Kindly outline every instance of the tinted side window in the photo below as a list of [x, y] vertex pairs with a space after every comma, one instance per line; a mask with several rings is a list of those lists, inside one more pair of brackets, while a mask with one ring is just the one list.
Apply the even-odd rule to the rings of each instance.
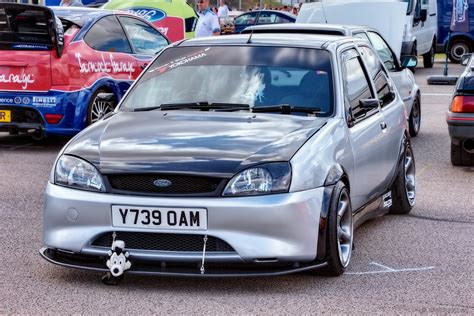
[[251, 25], [255, 24], [256, 16], [256, 12], [250, 12], [252, 13], [242, 15], [236, 18], [235, 20], [235, 24], [242, 25]]
[[361, 108], [360, 105], [359, 100], [364, 99], [369, 99], [373, 98], [369, 83], [364, 70], [360, 58], [355, 50], [351, 50], [344, 53], [343, 59], [345, 60], [343, 69], [344, 73], [344, 87], [346, 100], [352, 111], [353, 117], [357, 119], [365, 116], [366, 110]]
[[89, 30], [84, 39], [87, 44], [95, 50], [111, 52], [116, 52], [131, 53], [132, 51], [129, 44], [125, 34], [121, 26], [115, 16], [106, 16], [94, 24], [90, 30]]
[[150, 26], [145, 23], [134, 18], [128, 17], [121, 17], [119, 18], [127, 34], [135, 53], [153, 55], [168, 45], [168, 41], [157, 31]]
[[388, 71], [397, 71], [397, 66], [395, 60], [394, 54], [390, 48], [379, 34], [372, 32], [368, 32], [368, 35], [372, 44], [372, 45], [377, 52], [384, 64]]
[[367, 67], [369, 74], [374, 82], [378, 98], [381, 102], [382, 107], [388, 104], [393, 101], [394, 95], [391, 90], [388, 78], [381, 64], [379, 59], [373, 50], [367, 47], [361, 47], [362, 55]]

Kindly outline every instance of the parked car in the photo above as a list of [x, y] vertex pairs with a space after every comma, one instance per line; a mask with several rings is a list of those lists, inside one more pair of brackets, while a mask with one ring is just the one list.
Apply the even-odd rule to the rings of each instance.
[[270, 10], [258, 10], [254, 11], [247, 12], [235, 18], [234, 23], [235, 33], [239, 33], [248, 26], [264, 24], [285, 23], [294, 23], [297, 17], [292, 14], [284, 11]]
[[184, 0], [109, 0], [103, 7], [104, 9], [119, 10], [124, 10], [141, 17], [145, 19], [157, 28], [172, 42], [178, 41], [187, 38], [194, 38], [194, 32], [198, 17], [194, 9]]
[[460, 19], [460, 23], [465, 25], [460, 28], [464, 28], [464, 31], [453, 31], [449, 40], [449, 48], [448, 45], [448, 37], [453, 17], [453, 0], [438, 0], [438, 27], [437, 50], [438, 52], [443, 53], [447, 51], [449, 59], [454, 63], [460, 63], [461, 58], [464, 54], [468, 54], [474, 51], [474, 0], [467, 0], [462, 3], [462, 7], [465, 11], [464, 14], [459, 17], [454, 17]]
[[457, 81], [451, 104], [447, 113], [447, 121], [449, 133], [451, 140], [451, 163], [455, 166], [474, 166], [474, 71], [474, 59], [470, 53], [462, 57], [462, 63], [466, 68]]
[[423, 56], [423, 64], [425, 68], [433, 68], [437, 34], [437, 0], [363, 0], [359, 1], [347, 0], [339, 0], [337, 1], [323, 1], [303, 4], [296, 21], [298, 23], [325, 23], [359, 25], [365, 25], [379, 30], [394, 50], [397, 56], [414, 55]]
[[[61, 7], [50, 8], [40, 6], [0, 3], [0, 51], [0, 109], [5, 116], [0, 122], [0, 130], [15, 133], [26, 131], [39, 138], [46, 134], [73, 135], [114, 109], [118, 101], [158, 51], [168, 45], [168, 41], [159, 31], [142, 19], [129, 14], [96, 9]], [[97, 101], [97, 95], [102, 92], [110, 92], [114, 95], [107, 103]]]
[[322, 268], [332, 275], [341, 275], [350, 263], [353, 245], [353, 230], [367, 219], [387, 213], [406, 214], [413, 208], [416, 195], [415, 166], [404, 105], [380, 59], [367, 41], [355, 38], [283, 33], [269, 34], [236, 35], [188, 40], [166, 48], [133, 85], [112, 116], [86, 129], [63, 148], [55, 163], [46, 189], [41, 256], [50, 262], [64, 266], [109, 272], [114, 282], [126, 272], [147, 274], [211, 276], [226, 275], [273, 275]]
[[[364, 26], [308, 23], [293, 23], [287, 24], [256, 26], [246, 28], [242, 33], [247, 34], [252, 32], [257, 33], [288, 33], [311, 34], [341, 35], [358, 37], [369, 41], [375, 49], [395, 84], [405, 104], [407, 113], [409, 113], [409, 128], [410, 134], [413, 138], [418, 135], [421, 125], [421, 94], [419, 86], [416, 84], [414, 76], [412, 72], [408, 70], [407, 63], [408, 60], [414, 60], [410, 57], [402, 57], [401, 63], [392, 49], [382, 36], [377, 30]], [[409, 67], [415, 67], [417, 63], [412, 63]]]

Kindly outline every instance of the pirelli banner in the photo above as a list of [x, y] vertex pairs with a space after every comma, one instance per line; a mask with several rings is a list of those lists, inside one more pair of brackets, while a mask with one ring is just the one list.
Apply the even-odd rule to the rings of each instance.
[[469, 7], [468, 0], [453, 0], [453, 11], [451, 22], [451, 31], [458, 32], [469, 32], [470, 28], [469, 27]]

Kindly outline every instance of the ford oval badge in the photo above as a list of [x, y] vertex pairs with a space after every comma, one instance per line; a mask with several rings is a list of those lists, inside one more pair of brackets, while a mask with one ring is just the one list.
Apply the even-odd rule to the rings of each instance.
[[153, 182], [153, 183], [156, 187], [163, 188], [171, 186], [172, 182], [170, 180], [164, 179], [158, 179]]
[[151, 23], [162, 20], [166, 17], [166, 13], [160, 9], [147, 7], [131, 7], [133, 8], [124, 9], [130, 13], [134, 14], [145, 19], [149, 22]]

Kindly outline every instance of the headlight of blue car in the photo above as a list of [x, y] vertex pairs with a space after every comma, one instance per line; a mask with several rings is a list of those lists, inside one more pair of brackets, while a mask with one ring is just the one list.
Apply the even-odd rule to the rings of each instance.
[[227, 185], [223, 193], [224, 196], [240, 196], [259, 195], [288, 192], [291, 180], [291, 168], [290, 164], [286, 162], [280, 163], [270, 163], [250, 168], [243, 171], [234, 176]]
[[101, 176], [98, 171], [93, 165], [86, 161], [73, 156], [63, 155], [58, 160], [55, 168], [54, 177], [54, 183], [60, 185], [78, 189], [101, 192], [105, 192], [105, 186]]

